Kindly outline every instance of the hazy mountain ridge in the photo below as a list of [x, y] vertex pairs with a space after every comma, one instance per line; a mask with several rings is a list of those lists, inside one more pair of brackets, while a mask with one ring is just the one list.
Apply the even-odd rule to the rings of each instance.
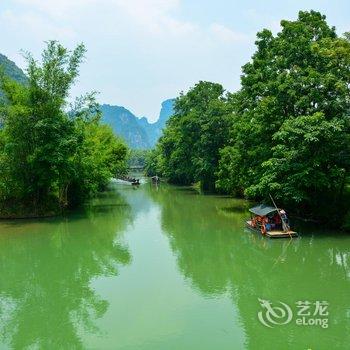
[[161, 105], [161, 108], [158, 120], [154, 123], [148, 123], [148, 120], [145, 118], [141, 118], [143, 124], [145, 129], [148, 134], [149, 140], [152, 148], [155, 145], [162, 133], [162, 129], [164, 128], [166, 123], [169, 118], [174, 112], [174, 105], [175, 99], [169, 99], [164, 101], [163, 101]]
[[140, 118], [136, 116], [126, 108], [119, 106], [113, 106], [106, 104], [101, 105], [102, 117], [102, 121], [111, 126], [116, 134], [123, 138], [131, 148], [140, 149], [148, 149], [154, 147], [159, 137], [161, 136], [162, 130], [166, 122], [173, 113], [174, 99], [168, 99], [163, 102], [161, 106], [161, 110], [157, 121], [153, 123], [148, 122], [147, 118], [143, 117]]
[[111, 126], [114, 132], [118, 135], [122, 137], [131, 148], [145, 149], [150, 148], [150, 144], [148, 136], [145, 130], [139, 123], [139, 119], [135, 115], [125, 108], [121, 106], [113, 106], [105, 104], [100, 106], [102, 114], [102, 122], [103, 122]]

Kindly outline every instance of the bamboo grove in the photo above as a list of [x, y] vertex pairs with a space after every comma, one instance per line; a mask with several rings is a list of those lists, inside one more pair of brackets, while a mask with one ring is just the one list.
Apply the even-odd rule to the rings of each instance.
[[5, 96], [0, 107], [1, 126], [0, 131], [0, 216], [5, 217], [21, 217], [54, 215], [69, 207], [79, 205], [87, 198], [103, 188], [116, 173], [125, 171], [126, 163], [127, 147], [112, 131], [108, 126], [100, 124], [100, 115], [94, 92], [78, 98], [74, 103], [68, 103], [70, 89], [78, 77], [80, 65], [85, 53], [85, 45], [78, 45], [74, 51], [70, 52], [56, 41], [49, 41], [43, 53], [41, 62], [36, 61], [31, 54], [25, 54], [27, 65], [27, 80], [24, 85], [11, 80], [3, 73], [0, 78], [0, 86]]

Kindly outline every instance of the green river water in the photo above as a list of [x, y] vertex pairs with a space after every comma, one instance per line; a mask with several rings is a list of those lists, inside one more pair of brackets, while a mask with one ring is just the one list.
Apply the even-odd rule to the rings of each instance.
[[[246, 229], [244, 223], [250, 203], [226, 197], [198, 194], [192, 190], [163, 185], [157, 188], [146, 182], [137, 189], [124, 185], [113, 185], [111, 190], [94, 199], [85, 209], [61, 218], [4, 222], [0, 223], [0, 349], [139, 349], [143, 350], [192, 349], [350, 349], [350, 236], [298, 226], [303, 237], [296, 239], [267, 239]], [[323, 328], [320, 324], [298, 324], [298, 301], [307, 301], [311, 303], [306, 311], [314, 318], [326, 319], [328, 326]], [[274, 315], [261, 306], [259, 299], [269, 300], [273, 305]], [[321, 311], [313, 304], [322, 301], [329, 303]], [[258, 316], [259, 312], [266, 325], [262, 324]]]

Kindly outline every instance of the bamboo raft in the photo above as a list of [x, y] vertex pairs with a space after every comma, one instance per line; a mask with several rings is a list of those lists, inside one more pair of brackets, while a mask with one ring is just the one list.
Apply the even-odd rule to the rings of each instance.
[[[267, 231], [265, 235], [268, 237], [273, 238], [288, 238], [297, 237], [298, 235], [298, 233], [294, 231], [290, 230], [289, 231], [277, 230], [270, 230], [272, 231]], [[252, 220], [247, 220], [246, 223], [248, 228], [256, 232], [260, 232], [262, 231], [258, 228], [252, 226]]]
[[298, 233], [290, 229], [290, 228], [287, 216], [284, 210], [277, 208], [273, 200], [275, 207], [272, 207], [264, 205], [259, 205], [255, 207], [249, 209], [251, 216], [250, 220], [246, 220], [246, 224], [249, 229], [259, 232], [263, 235], [272, 238], [288, 238], [297, 237]]

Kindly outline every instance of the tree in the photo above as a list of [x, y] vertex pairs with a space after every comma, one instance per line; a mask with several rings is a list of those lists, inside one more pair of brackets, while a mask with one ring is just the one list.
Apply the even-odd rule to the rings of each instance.
[[80, 119], [77, 128], [77, 132], [81, 134], [81, 143], [74, 158], [74, 170], [70, 179], [67, 196], [67, 203], [71, 204], [78, 204], [95, 193], [104, 189], [112, 177], [125, 174], [127, 170], [127, 159], [128, 149], [123, 140], [115, 136], [110, 126], [100, 124], [99, 119], [87, 122]]
[[[42, 55], [42, 64], [38, 63], [30, 54], [26, 54], [28, 82], [24, 85], [14, 82], [3, 74], [0, 79], [0, 86], [6, 95], [8, 101], [1, 107], [2, 127], [0, 134], [0, 157], [1, 161], [0, 184], [0, 210], [3, 215], [46, 215], [54, 213], [68, 205], [69, 192], [79, 183], [81, 188], [89, 194], [96, 190], [108, 175], [112, 176], [114, 165], [125, 158], [125, 154], [114, 152], [119, 141], [113, 138], [110, 131], [100, 130], [98, 106], [95, 101], [94, 94], [89, 94], [79, 99], [77, 107], [69, 113], [66, 112], [69, 92], [79, 73], [79, 68], [86, 50], [83, 44], [78, 45], [72, 53], [55, 41], [49, 41]], [[89, 158], [84, 155], [92, 153], [86, 147], [101, 149], [99, 144], [107, 132], [108, 138], [102, 144], [106, 151]], [[99, 175], [92, 178], [85, 169], [96, 165], [100, 164]], [[103, 161], [97, 157], [105, 157], [110, 163]], [[85, 159], [85, 167], [80, 166]]]
[[348, 40], [337, 37], [335, 29], [328, 26], [325, 16], [315, 11], [300, 12], [297, 21], [281, 21], [282, 31], [275, 36], [267, 29], [257, 34], [257, 50], [250, 62], [243, 66], [242, 89], [229, 100], [235, 112], [232, 134], [232, 141], [221, 153], [217, 185], [226, 191], [240, 193], [252, 198], [266, 198], [270, 192], [282, 203], [311, 208], [313, 202], [327, 202], [330, 197], [339, 199], [344, 188], [343, 181], [349, 169], [349, 119], [350, 45]]
[[150, 151], [151, 150], [141, 149], [131, 149], [130, 152], [128, 160], [128, 163], [129, 167], [135, 167], [144, 168], [146, 164], [146, 159], [148, 158]]
[[156, 161], [156, 165], [152, 167], [158, 170], [173, 183], [184, 184], [189, 184], [200, 181], [203, 188], [208, 189], [214, 189], [215, 181], [215, 170], [217, 166], [219, 158], [219, 150], [227, 141], [229, 132], [230, 118], [229, 107], [225, 102], [226, 99], [223, 87], [219, 84], [201, 81], [186, 94], [181, 94], [176, 100], [174, 109], [175, 113], [168, 121], [163, 135], [160, 139], [157, 149], [153, 154], [151, 161]]
[[297, 205], [304, 215], [313, 214], [320, 218], [327, 218], [328, 221], [338, 215], [344, 208], [341, 204], [347, 174], [346, 170], [349, 166], [349, 126], [347, 121], [335, 118], [327, 121], [323, 113], [319, 112], [309, 116], [302, 116], [285, 121], [279, 131], [273, 135], [276, 144], [273, 148], [273, 156], [262, 164], [263, 174], [258, 184], [252, 186], [247, 189], [248, 195], [258, 193], [266, 196], [270, 193], [276, 193], [278, 197], [291, 206]]

